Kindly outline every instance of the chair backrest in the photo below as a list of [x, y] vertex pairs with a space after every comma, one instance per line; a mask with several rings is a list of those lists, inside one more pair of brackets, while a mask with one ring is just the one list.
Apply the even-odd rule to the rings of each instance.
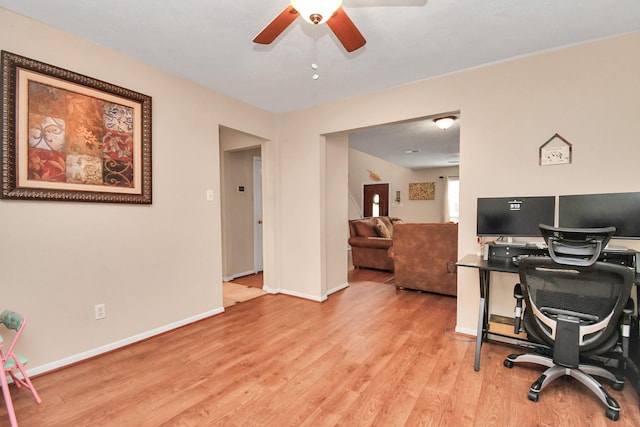
[[525, 319], [525, 327], [536, 337], [554, 348], [554, 361], [556, 356], [555, 352], [558, 342], [575, 349], [581, 353], [595, 353], [608, 351], [614, 345], [618, 335], [618, 322], [623, 309], [629, 299], [635, 276], [633, 269], [624, 266], [602, 262], [596, 262], [590, 266], [570, 266], [559, 264], [548, 258], [529, 257], [520, 261], [519, 270], [523, 293], [527, 304], [527, 316], [533, 316]]
[[539, 227], [542, 235], [547, 245], [550, 257], [557, 263], [568, 265], [586, 266], [593, 265], [598, 259], [603, 249], [607, 244], [617, 229], [614, 226], [602, 228], [561, 228], [540, 224]]
[[14, 338], [6, 349], [2, 349], [3, 359], [8, 357], [13, 354], [13, 350], [26, 324], [26, 318], [22, 315], [14, 311], [10, 310], [4, 310], [0, 315], [0, 324], [4, 325], [8, 329], [16, 331]]

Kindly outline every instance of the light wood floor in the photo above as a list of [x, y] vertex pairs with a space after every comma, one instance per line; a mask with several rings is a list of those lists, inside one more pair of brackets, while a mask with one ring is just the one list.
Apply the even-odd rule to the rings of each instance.
[[259, 288], [242, 285], [232, 282], [223, 282], [223, 307], [227, 308], [235, 304], [265, 295], [267, 293]]
[[[473, 372], [474, 343], [451, 331], [456, 319], [456, 298], [398, 290], [384, 282], [389, 274], [356, 269], [351, 273], [351, 286], [320, 303], [282, 295], [269, 294], [231, 307], [224, 313], [114, 352], [35, 378], [43, 403], [37, 406], [27, 390], [14, 390], [14, 400], [20, 426], [321, 426], [594, 426], [640, 426], [639, 397], [630, 386], [619, 392], [611, 391], [623, 407], [620, 421], [614, 423], [605, 417], [603, 406], [592, 394], [573, 380], [558, 381], [543, 392], [537, 404], [526, 399], [530, 384], [539, 374], [540, 368], [503, 368], [502, 361], [512, 348], [490, 343], [483, 347], [481, 372]], [[0, 425], [8, 425], [4, 405], [0, 405]]]
[[264, 273], [260, 272], [255, 274], [251, 274], [233, 279], [232, 283], [240, 284], [246, 286], [263, 289], [263, 274]]

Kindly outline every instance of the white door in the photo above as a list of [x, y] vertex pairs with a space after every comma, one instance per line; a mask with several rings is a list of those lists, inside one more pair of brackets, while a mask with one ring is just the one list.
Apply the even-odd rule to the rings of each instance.
[[253, 156], [253, 184], [254, 192], [253, 196], [254, 204], [253, 211], [254, 209], [254, 269], [256, 273], [262, 271], [263, 271], [263, 231], [262, 208], [262, 169], [261, 158]]

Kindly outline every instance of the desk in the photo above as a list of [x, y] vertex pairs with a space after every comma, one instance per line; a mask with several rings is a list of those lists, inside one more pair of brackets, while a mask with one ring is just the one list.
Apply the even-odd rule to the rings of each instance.
[[[480, 366], [480, 357], [482, 345], [489, 333], [489, 306], [490, 284], [490, 275], [492, 271], [519, 274], [518, 267], [509, 260], [503, 258], [486, 260], [481, 256], [470, 254], [464, 257], [456, 263], [456, 266], [474, 268], [479, 271], [480, 300], [478, 312], [478, 318], [475, 353], [474, 370], [479, 372]], [[629, 360], [625, 370], [625, 375], [629, 380], [636, 391], [640, 394], [640, 360]], [[631, 350], [636, 359], [640, 359], [640, 343], [636, 343], [635, 349], [633, 344]], [[640, 274], [636, 273], [635, 283], [637, 287], [640, 283]]]

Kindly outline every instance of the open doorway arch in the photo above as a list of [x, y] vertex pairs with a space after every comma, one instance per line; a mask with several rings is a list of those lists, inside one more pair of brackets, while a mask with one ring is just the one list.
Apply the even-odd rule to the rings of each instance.
[[[406, 222], [436, 222], [457, 221], [458, 217], [451, 215], [446, 183], [459, 179], [461, 111], [447, 112], [364, 128], [343, 131], [348, 142], [349, 163], [348, 168], [348, 217], [343, 220], [372, 216], [365, 208], [369, 204], [363, 201], [364, 186], [370, 184], [388, 183], [389, 208], [388, 215], [399, 218]], [[410, 194], [411, 184], [428, 183], [430, 188], [435, 188], [434, 194], [424, 198]], [[443, 116], [456, 116], [453, 126], [445, 131], [435, 126], [434, 119]], [[347, 268], [353, 268], [351, 261]]]
[[[363, 128], [344, 131], [347, 136], [349, 148], [348, 190], [349, 208], [349, 219], [371, 216], [365, 209], [370, 203], [363, 203], [364, 185], [388, 183], [388, 215], [412, 222], [446, 222], [445, 208], [447, 200], [445, 177], [459, 177], [461, 111], [452, 111]], [[436, 191], [425, 199], [411, 196], [409, 189], [412, 184], [427, 184]], [[436, 127], [435, 119], [444, 116], [456, 117], [452, 126], [446, 130]]]

